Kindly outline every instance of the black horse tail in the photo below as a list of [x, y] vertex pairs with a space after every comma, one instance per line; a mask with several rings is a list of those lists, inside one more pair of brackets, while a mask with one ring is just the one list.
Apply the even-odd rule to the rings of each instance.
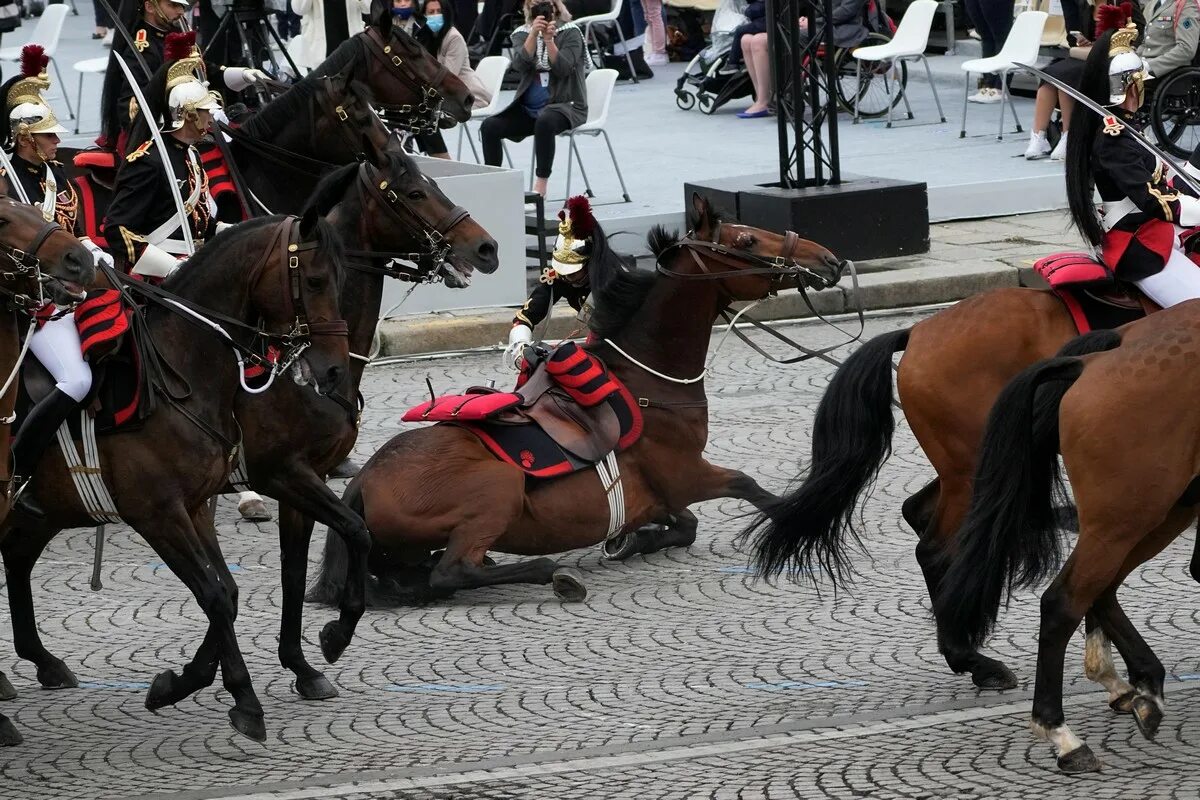
[[890, 451], [895, 424], [892, 411], [892, 355], [907, 348], [909, 329], [879, 335], [856, 350], [835, 373], [818, 406], [813, 427], [811, 464], [802, 484], [784, 496], [772, 509], [756, 518], [743, 536], [758, 532], [754, 542], [753, 561], [762, 575], [771, 576], [787, 571], [792, 575], [822, 569], [836, 584], [850, 572], [847, 533], [855, 546], [861, 543], [854, 524], [859, 498], [869, 489]]
[[974, 496], [964, 524], [959, 533], [935, 601], [936, 616], [947, 635], [979, 647], [995, 625], [1003, 593], [1016, 587], [1035, 584], [1060, 564], [1061, 553], [1054, 502], [1056, 491], [1064, 494], [1058, 459], [1058, 408], [1065, 393], [1083, 371], [1083, 361], [1075, 357], [1058, 357], [1037, 363], [1023, 371], [1000, 394], [989, 417], [974, 478]]
[[[327, 531], [322, 559], [314, 582], [305, 596], [306, 602], [330, 605], [338, 605], [345, 584], [349, 563], [349, 552], [342, 537], [331, 529]], [[342, 497], [342, 501], [355, 513], [365, 519], [365, 510], [359, 480], [352, 480]]]

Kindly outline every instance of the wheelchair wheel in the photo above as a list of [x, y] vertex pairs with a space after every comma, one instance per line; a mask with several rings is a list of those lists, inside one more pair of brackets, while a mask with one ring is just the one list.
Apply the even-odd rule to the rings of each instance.
[[1161, 147], [1168, 152], [1180, 158], [1187, 158], [1200, 143], [1200, 67], [1185, 67], [1173, 72], [1155, 86], [1151, 109], [1151, 126]]
[[[856, 60], [851, 56], [851, 49], [838, 49], [835, 55], [837, 97], [840, 108], [853, 115], [857, 96], [859, 107], [859, 116], [863, 118], [873, 118], [885, 115], [888, 109], [888, 93], [890, 88], [893, 108], [902, 101], [902, 89], [907, 85], [907, 64], [888, 61], [861, 61], [861, 71], [857, 71]], [[860, 46], [872, 46], [889, 42], [891, 37], [877, 33], [870, 33]]]

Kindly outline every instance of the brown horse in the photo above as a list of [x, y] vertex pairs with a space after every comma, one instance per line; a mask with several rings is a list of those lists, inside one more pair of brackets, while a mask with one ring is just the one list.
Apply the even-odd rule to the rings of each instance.
[[[98, 440], [103, 477], [122, 519], [139, 532], [194, 595], [210, 622], [204, 641], [182, 679], [169, 669], [155, 677], [145, 704], [152, 710], [170, 700], [175, 684], [220, 663], [226, 687], [235, 700], [229, 715], [236, 730], [261, 742], [265, 737], [263, 714], [240, 652], [233, 625], [237, 609], [237, 590], [220, 549], [207, 500], [226, 484], [239, 436], [233, 412], [240, 379], [239, 368], [230, 351], [271, 344], [282, 351], [281, 362], [294, 374], [280, 378], [282, 385], [296, 379], [311, 383], [323, 395], [340, 388], [349, 370], [346, 328], [337, 306], [342, 253], [334, 230], [313, 214], [303, 219], [272, 217], [246, 222], [217, 236], [164, 284], [189, 309], [213, 315], [228, 336], [164, 299], [144, 310], [147, 332], [165, 365], [157, 410], [137, 430], [117, 431]], [[95, 525], [72, 485], [61, 451], [47, 452], [30, 485], [48, 514], [40, 520], [11, 516], [0, 530], [0, 543], [7, 537], [18, 544], [28, 537], [41, 546], [61, 529]], [[7, 582], [17, 655], [38, 664], [38, 680], [45, 686], [72, 685], [74, 678], [64, 664], [46, 651], [37, 637], [29, 582], [32, 559], [18, 562], [20, 571]]]
[[[674, 517], [694, 530], [696, 519], [686, 508], [691, 504], [719, 497], [746, 499], [760, 508], [776, 499], [744, 473], [712, 465], [702, 457], [707, 438], [707, 404], [702, 380], [714, 318], [732, 301], [760, 299], [774, 290], [798, 286], [801, 280], [820, 287], [835, 284], [843, 264], [819, 244], [716, 219], [706, 201], [695, 195], [693, 231], [683, 240], [656, 229], [649, 240], [660, 264], [657, 274], [629, 270], [607, 248], [602, 233], [595, 236], [589, 268], [595, 312], [588, 323], [593, 334], [586, 350], [600, 356], [644, 408], [644, 428], [640, 439], [616, 458], [624, 495], [626, 533], [645, 523]], [[586, 593], [577, 575], [548, 557], [502, 566], [485, 562], [489, 550], [525, 555], [558, 553], [604, 541], [610, 522], [609, 503], [598, 479], [589, 469], [546, 481], [528, 482], [522, 470], [494, 458], [473, 434], [453, 425], [437, 425], [401, 433], [376, 452], [347, 490], [345, 499], [362, 512], [376, 544], [371, 558], [377, 574], [388, 568], [401, 569], [428, 559], [431, 550], [446, 548], [427, 578], [435, 593], [507, 583], [553, 584], [560, 597], [577, 600]], [[316, 596], [338, 596], [345, 580], [346, 555], [336, 539], [328, 539]]]
[[[935, 479], [903, 503], [902, 516], [920, 537], [915, 553], [933, 601], [941, 578], [939, 555], [963, 522], [970, 501], [972, 478], [989, 410], [1006, 383], [1031, 363], [1054, 356], [1077, 332], [1066, 306], [1049, 291], [1015, 288], [992, 290], [967, 299], [907, 329], [881, 334], [858, 348], [835, 373], [816, 411], [812, 434], [812, 458], [803, 482], [750, 528], [758, 530], [754, 558], [761, 574], [824, 572], [837, 582], [848, 574], [851, 545], [859, 543], [855, 524], [859, 506], [890, 452], [894, 428], [892, 391], [893, 353], [902, 352], [895, 381], [905, 418], [937, 474]], [[954, 673], [971, 672], [975, 686], [1005, 690], [1017, 686], [1015, 676], [1003, 663], [980, 654], [977, 647], [956, 639], [939, 625], [938, 646]]]
[[[1116, 592], [1130, 572], [1158, 553], [1195, 520], [1200, 496], [1200, 412], [1194, 401], [1200, 388], [1200, 302], [1191, 300], [1123, 328], [1119, 348], [1102, 354], [1046, 360], [1026, 369], [1001, 393], [984, 435], [971, 505], [940, 588], [936, 611], [943, 627], [969, 643], [980, 643], [994, 626], [1005, 587], [1029, 586], [1058, 569], [1060, 545], [1051, 507], [1060, 476], [1057, 454], [1060, 449], [1079, 514], [1079, 536], [1073, 552], [1042, 597], [1033, 716], [1034, 733], [1054, 744], [1060, 769], [1069, 772], [1097, 771], [1101, 766], [1090, 749], [1066, 726], [1062, 703], [1063, 658], [1068, 641], [1089, 608], [1130, 665], [1132, 714], [1145, 737], [1153, 738], [1163, 717], [1163, 666], [1116, 605]], [[1089, 662], [1107, 642], [1089, 632], [1087, 652]]]

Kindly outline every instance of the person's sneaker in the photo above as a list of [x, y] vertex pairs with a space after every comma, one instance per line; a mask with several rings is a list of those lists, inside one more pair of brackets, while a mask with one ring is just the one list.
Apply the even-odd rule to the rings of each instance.
[[1060, 161], [1064, 161], [1067, 153], [1067, 147], [1068, 133], [1064, 131], [1061, 136], [1057, 144], [1050, 155], [1050, 160]]
[[1035, 131], [1031, 133], [1030, 142], [1023, 156], [1028, 160], [1038, 160], [1047, 158], [1050, 154], [1052, 149], [1046, 134], [1044, 131]]
[[984, 104], [992, 104], [1002, 102], [1001, 92], [997, 89], [984, 87], [980, 89], [976, 94], [967, 98], [969, 102]]
[[648, 53], [645, 57], [646, 64], [650, 66], [663, 66], [669, 64], [669, 59], [666, 53]]

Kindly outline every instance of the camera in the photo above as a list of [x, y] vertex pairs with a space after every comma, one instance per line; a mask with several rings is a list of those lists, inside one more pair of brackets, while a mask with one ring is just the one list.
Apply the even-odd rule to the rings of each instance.
[[532, 18], [536, 19], [540, 17], [544, 18], [548, 21], [553, 21], [555, 14], [555, 9], [553, 4], [549, 2], [538, 2], [533, 5], [531, 9]]

